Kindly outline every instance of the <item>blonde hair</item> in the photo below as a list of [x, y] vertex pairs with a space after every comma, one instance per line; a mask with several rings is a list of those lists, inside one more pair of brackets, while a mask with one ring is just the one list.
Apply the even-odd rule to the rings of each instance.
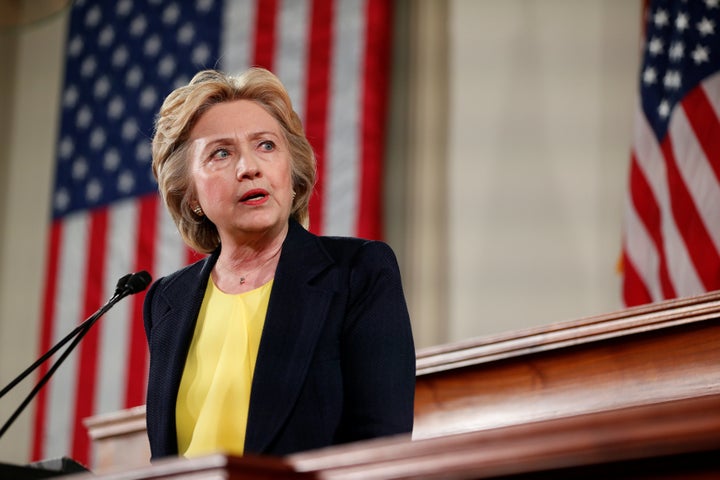
[[176, 89], [167, 96], [156, 118], [154, 137], [152, 143], [152, 167], [162, 197], [185, 243], [198, 252], [209, 253], [219, 246], [220, 240], [216, 226], [206, 217], [200, 217], [193, 212], [190, 203], [195, 196], [194, 188], [188, 171], [188, 139], [192, 129], [203, 113], [216, 104], [243, 99], [254, 101], [266, 110], [280, 125], [290, 150], [292, 183], [295, 194], [290, 216], [307, 228], [309, 223], [308, 205], [316, 177], [316, 163], [314, 153], [305, 135], [299, 116], [294, 112], [288, 93], [278, 78], [268, 70], [260, 68], [252, 68], [238, 76], [231, 76], [215, 70], [207, 70], [197, 73], [188, 85]]

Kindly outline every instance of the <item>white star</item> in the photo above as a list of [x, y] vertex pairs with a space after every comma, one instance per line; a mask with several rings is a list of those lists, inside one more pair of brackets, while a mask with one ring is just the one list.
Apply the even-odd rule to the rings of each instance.
[[86, 129], [91, 124], [92, 120], [92, 113], [90, 108], [85, 105], [79, 109], [76, 116], [76, 126], [81, 129]]
[[89, 10], [86, 15], [85, 20], [85, 24], [90, 27], [95, 27], [100, 23], [101, 17], [101, 12], [100, 7], [96, 5]]
[[679, 13], [676, 19], [675, 23], [676, 29], [682, 32], [683, 31], [689, 27], [689, 19], [687, 14], [685, 13]]
[[129, 53], [127, 48], [123, 45], [119, 45], [114, 51], [112, 55], [112, 61], [111, 59], [112, 65], [116, 68], [121, 68], [126, 64], [129, 57]]
[[657, 74], [654, 68], [652, 67], [648, 67], [644, 70], [643, 75], [643, 82], [648, 85], [652, 85], [652, 84], [656, 83], [657, 78]]
[[652, 56], [656, 56], [663, 53], [664, 49], [663, 41], [657, 37], [653, 37], [648, 44], [648, 50]]
[[81, 65], [81, 75], [84, 77], [91, 77], [95, 72], [97, 67], [97, 63], [94, 57], [91, 56], [84, 59]]
[[160, 50], [162, 45], [160, 38], [156, 33], [150, 37], [146, 40], [144, 47], [144, 51], [145, 55], [150, 56], [156, 56]]
[[98, 45], [105, 47], [109, 46], [113, 42], [115, 35], [114, 29], [110, 25], [106, 25], [101, 31], [98, 37]]
[[136, 146], [136, 159], [141, 162], [148, 162], [151, 158], [152, 152], [150, 142], [143, 138]]
[[668, 89], [679, 89], [681, 85], [681, 76], [679, 71], [675, 70], [668, 70], [665, 75], [663, 79], [663, 85]]
[[122, 132], [121, 134], [124, 140], [129, 141], [134, 140], [139, 130], [138, 124], [135, 119], [131, 117], [126, 120], [123, 124], [122, 128]]
[[105, 144], [106, 140], [106, 135], [104, 130], [100, 127], [96, 127], [91, 133], [90, 140], [90, 145], [93, 150], [98, 150], [102, 148]]
[[74, 143], [70, 138], [66, 137], [61, 140], [58, 148], [59, 156], [63, 159], [67, 159], [73, 154], [74, 150]]
[[70, 202], [70, 196], [67, 190], [63, 188], [63, 189], [58, 190], [56, 194], [54, 199], [55, 209], [59, 211], [64, 211], [69, 206]]
[[147, 22], [144, 16], [138, 16], [131, 22], [130, 29], [130, 33], [134, 36], [140, 36], [144, 34], [147, 27]]
[[705, 0], [706, 7], [709, 9], [714, 8], [718, 8], [719, 2], [718, 0]]
[[679, 61], [683, 58], [684, 54], [684, 44], [681, 42], [674, 42], [670, 47], [669, 52], [669, 56], [670, 60], [675, 62]]
[[106, 97], [109, 92], [111, 88], [110, 82], [107, 76], [103, 76], [97, 80], [94, 86], [94, 96], [101, 99]]
[[117, 14], [121, 16], [125, 16], [129, 14], [132, 9], [132, 1], [130, 0], [120, 0], [116, 6], [116, 10]]
[[73, 85], [69, 85], [66, 89], [63, 98], [63, 106], [66, 108], [70, 108], [75, 106], [79, 97], [79, 94], [76, 87]]
[[158, 70], [159, 74], [163, 77], [170, 77], [174, 72], [176, 67], [176, 63], [172, 55], [166, 55], [161, 59], [159, 63]]
[[695, 49], [691, 54], [695, 64], [699, 65], [704, 62], [709, 62], [709, 53], [708, 48], [700, 45], [697, 45]]
[[205, 43], [201, 43], [201, 44], [195, 47], [192, 52], [192, 60], [195, 65], [203, 66], [207, 66], [208, 60], [210, 56], [210, 51]]
[[152, 109], [155, 105], [158, 96], [154, 88], [150, 86], [144, 88], [140, 96], [140, 106], [144, 109], [149, 110], [147, 109]]
[[711, 35], [715, 33], [714, 28], [716, 23], [704, 16], [701, 21], [697, 23], [697, 28], [701, 36]]
[[186, 23], [178, 30], [177, 35], [177, 40], [180, 44], [187, 45], [191, 43], [195, 35], [195, 30], [192, 24]]
[[117, 169], [120, 164], [120, 156], [116, 148], [110, 148], [105, 154], [103, 160], [103, 168], [107, 171], [113, 171], [117, 170]]
[[669, 104], [666, 100], [662, 100], [658, 108], [658, 113], [661, 117], [666, 118], [668, 117], [670, 112], [670, 108]]
[[667, 12], [662, 9], [656, 11], [653, 17], [653, 21], [656, 27], [662, 27], [668, 25], [669, 19]]
[[134, 187], [135, 184], [134, 177], [130, 171], [124, 171], [119, 175], [118, 180], [117, 186], [119, 191], [126, 194], [130, 193]]
[[108, 116], [111, 118], [116, 119], [120, 117], [124, 111], [124, 102], [122, 98], [116, 96], [109, 102], [108, 109]]
[[96, 179], [92, 179], [87, 183], [86, 188], [86, 199], [90, 202], [97, 202], [100, 198], [102, 194], [102, 184]]
[[73, 162], [72, 169], [72, 175], [73, 179], [77, 180], [81, 180], [85, 178], [89, 170], [87, 162], [84, 157], [80, 157]]
[[137, 88], [140, 84], [142, 82], [143, 76], [141, 69], [136, 65], [131, 68], [128, 72], [126, 76], [126, 85], [132, 88]]
[[196, 3], [196, 7], [197, 11], [202, 12], [206, 12], [211, 10], [213, 6], [213, 0], [198, 0]]
[[83, 41], [81, 36], [76, 35], [69, 43], [67, 48], [69, 56], [76, 57], [82, 52], [84, 45]]
[[173, 3], [167, 7], [163, 12], [162, 19], [163, 23], [170, 25], [174, 25], [177, 21], [180, 15], [180, 9], [176, 3]]

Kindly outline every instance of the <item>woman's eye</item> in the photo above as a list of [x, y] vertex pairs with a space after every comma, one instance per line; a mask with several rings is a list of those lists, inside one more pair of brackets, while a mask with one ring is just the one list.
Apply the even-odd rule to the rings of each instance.
[[261, 150], [268, 152], [273, 151], [275, 148], [275, 143], [271, 141], [267, 140], [269, 141], [265, 141], [261, 142], [259, 146]]
[[216, 159], [223, 159], [229, 157], [230, 154], [229, 154], [228, 150], [224, 149], [216, 149], [211, 156], [211, 158]]

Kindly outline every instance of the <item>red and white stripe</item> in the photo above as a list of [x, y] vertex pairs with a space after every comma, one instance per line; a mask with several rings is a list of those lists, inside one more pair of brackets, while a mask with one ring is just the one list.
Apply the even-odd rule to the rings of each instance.
[[[126, 200], [93, 212], [72, 214], [52, 225], [47, 263], [47, 282], [42, 317], [40, 351], [46, 351], [83, 320], [91, 315], [112, 296], [118, 279], [128, 272], [147, 270], [160, 277], [186, 265], [191, 254], [183, 244], [172, 221], [155, 194], [134, 200]], [[111, 412], [144, 404], [145, 398], [145, 383], [147, 367], [147, 350], [142, 321], [142, 295], [135, 295], [120, 302], [95, 324], [76, 349], [56, 372], [37, 398], [32, 455], [34, 459], [69, 456], [85, 464], [90, 464], [89, 440], [81, 419], [100, 413]], [[47, 363], [41, 369], [40, 375], [50, 367]], [[85, 281], [94, 278], [100, 281]]]
[[229, 72], [240, 72], [253, 65], [265, 67], [275, 72], [289, 91], [295, 108], [303, 119], [307, 135], [316, 153], [318, 164], [318, 183], [310, 204], [311, 230], [317, 233], [382, 238], [381, 196], [382, 188], [382, 158], [384, 150], [389, 71], [391, 4], [382, 0], [346, 0], [342, 1], [312, 0], [244, 0], [228, 3], [224, 17], [222, 67]]
[[628, 306], [703, 293], [720, 288], [720, 141], [720, 74], [714, 74], [689, 93], [672, 112], [667, 134], [662, 142], [658, 142], [640, 108], [635, 117], [635, 136], [631, 162], [629, 197], [624, 226], [624, 243], [623, 260], [625, 275], [623, 289], [624, 302]]

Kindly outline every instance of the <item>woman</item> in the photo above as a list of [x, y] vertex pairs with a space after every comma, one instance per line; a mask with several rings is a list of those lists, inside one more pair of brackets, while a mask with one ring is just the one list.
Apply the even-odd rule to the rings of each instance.
[[159, 112], [153, 144], [153, 169], [164, 201], [184, 241], [193, 249], [211, 255], [154, 283], [148, 291], [143, 311], [150, 356], [147, 402], [147, 427], [153, 459], [176, 454], [191, 456], [213, 452], [283, 454], [374, 437], [412, 432], [415, 360], [410, 324], [395, 256], [385, 243], [349, 238], [318, 237], [308, 232], [308, 204], [315, 178], [315, 158], [283, 84], [267, 70], [255, 68], [236, 78], [214, 71], [199, 72], [189, 84], [170, 93]]

